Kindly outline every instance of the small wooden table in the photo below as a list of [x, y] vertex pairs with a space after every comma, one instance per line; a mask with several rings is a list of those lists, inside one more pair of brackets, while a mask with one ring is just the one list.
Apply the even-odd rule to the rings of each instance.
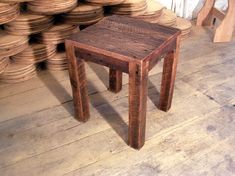
[[148, 84], [148, 73], [158, 62], [163, 55], [165, 57], [164, 64], [160, 97], [158, 108], [166, 112], [170, 109], [172, 100], [179, 51], [180, 31], [176, 29], [152, 24], [132, 18], [121, 16], [111, 16], [105, 18], [96, 24], [87, 28], [86, 29], [71, 36], [66, 42], [66, 50], [69, 61], [69, 71], [73, 94], [75, 113], [75, 118], [84, 122], [88, 120], [89, 116], [89, 106], [84, 61], [93, 62], [110, 68], [110, 75], [109, 90], [113, 92], [119, 92], [122, 87], [122, 72], [129, 73], [129, 145], [134, 148], [139, 149], [144, 145], [145, 139], [146, 111]]

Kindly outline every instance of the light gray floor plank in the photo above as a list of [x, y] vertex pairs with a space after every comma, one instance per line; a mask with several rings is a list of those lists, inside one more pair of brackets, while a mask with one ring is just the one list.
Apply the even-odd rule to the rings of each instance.
[[[75, 171], [65, 174], [67, 176], [76, 176], [80, 175], [89, 176], [93, 175], [94, 176], [98, 175], [103, 176], [109, 175], [122, 176], [131, 176], [140, 175], [157, 176], [170, 175], [168, 176], [181, 175], [203, 175], [204, 171], [208, 170], [210, 173], [217, 172], [232, 176], [234, 173], [234, 167], [233, 160], [235, 156], [234, 153], [234, 145], [235, 139], [234, 135], [227, 132], [233, 130], [234, 130], [235, 110], [230, 108], [223, 108], [198, 118], [193, 118], [189, 121], [185, 121], [186, 123], [176, 126], [169, 130], [160, 132], [158, 136], [157, 135], [146, 143], [145, 147], [140, 151], [133, 151], [120, 152], [111, 157]], [[227, 168], [212, 168], [217, 165], [215, 164], [228, 165]], [[208, 163], [200, 163], [200, 158], [209, 159]], [[230, 117], [225, 119], [221, 117], [225, 112]], [[229, 129], [225, 130], [224, 126], [229, 127]]]

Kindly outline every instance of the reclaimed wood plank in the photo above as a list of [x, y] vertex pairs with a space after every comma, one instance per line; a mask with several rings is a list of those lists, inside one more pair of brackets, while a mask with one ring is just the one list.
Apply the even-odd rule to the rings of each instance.
[[[80, 143], [87, 143], [86, 140], [92, 141], [96, 143], [101, 147], [105, 145], [109, 146], [103, 141], [99, 141], [104, 138], [99, 136], [111, 134], [112, 132], [112, 145], [117, 147], [118, 152], [121, 146], [121, 150], [128, 147], [125, 142], [126, 135], [125, 134], [127, 129], [126, 125], [128, 114], [127, 103], [128, 105], [127, 96], [112, 103], [113, 107], [117, 107], [114, 113], [109, 104], [104, 104], [98, 107], [96, 115], [88, 123], [76, 126], [73, 122], [75, 121], [69, 117], [56, 122], [26, 131], [12, 135], [15, 139], [12, 144], [0, 152], [1, 158], [4, 158], [1, 165], [9, 171], [12, 166], [14, 168], [19, 166], [21, 168], [21, 163], [26, 163], [30, 160], [34, 161], [39, 159], [41, 155], [46, 156], [43, 160], [49, 157], [49, 155], [55, 151], [59, 156], [67, 158], [67, 152], [70, 151], [78, 152], [76, 150], [70, 149], [70, 145], [75, 146], [78, 148], [84, 144]], [[177, 107], [173, 106], [171, 111], [167, 114], [161, 112], [156, 109], [154, 104], [149, 103], [151, 106], [148, 111], [147, 130], [147, 140], [152, 136], [157, 135], [161, 130], [181, 123], [192, 118], [192, 116], [197, 118], [198, 116], [209, 113], [207, 107], [200, 105], [200, 101], [205, 101], [212, 108], [219, 108], [216, 103], [212, 102], [203, 95], [198, 92], [196, 98], [192, 101], [191, 97], [195, 97], [194, 89], [190, 88], [183, 84], [179, 84], [180, 88], [176, 89], [176, 95], [178, 91], [182, 93], [188, 91], [191, 96], [180, 103], [176, 102], [180, 100], [175, 99]], [[93, 156], [96, 158], [104, 157], [102, 153], [96, 153], [93, 149], [89, 148], [95, 145], [89, 144], [86, 151], [82, 150], [78, 153], [83, 152], [93, 151]], [[76, 167], [81, 167], [92, 162], [88, 160], [84, 162], [80, 160], [82, 162], [77, 163]], [[59, 158], [56, 155], [52, 157], [56, 160]], [[196, 105], [200, 111], [193, 109]], [[40, 172], [35, 171], [35, 174], [44, 174]], [[185, 112], [184, 111], [185, 106], [189, 111]], [[193, 115], [188, 117], [188, 113]], [[75, 161], [76, 157], [72, 159], [71, 160]], [[68, 129], [74, 125], [74, 128]], [[185, 91], [181, 89], [185, 87]], [[109, 129], [111, 125], [113, 129]], [[64, 151], [64, 155], [60, 152]], [[56, 171], [52, 169], [52, 173]], [[117, 114], [122, 114], [121, 117]], [[120, 118], [124, 118], [123, 120], [118, 119]], [[9, 139], [6, 136], [5, 140]], [[89, 137], [91, 136], [97, 136], [95, 137]], [[24, 174], [27, 174], [26, 170]], [[118, 147], [117, 144], [121, 145]], [[17, 169], [12, 169], [16, 171]]]
[[66, 51], [68, 59], [69, 67], [70, 82], [71, 84], [73, 97], [74, 107], [74, 116], [78, 121], [85, 122], [89, 119], [90, 115], [88, 98], [87, 83], [85, 67], [85, 63], [83, 60], [79, 59], [75, 56], [75, 48], [68, 42], [66, 42]]
[[122, 72], [117, 70], [111, 69], [109, 69], [109, 91], [116, 93], [120, 92], [122, 88]]
[[[234, 121], [232, 125], [231, 125], [231, 121], [222, 121], [221, 115], [225, 112], [229, 114], [234, 113], [235, 111], [227, 108], [222, 108], [203, 116], [194, 118], [178, 126], [173, 126], [168, 132], [164, 131], [163, 133], [157, 135], [150, 140], [146, 142], [146, 144], [141, 151], [137, 152], [133, 150], [123, 151], [115, 154], [111, 157], [100, 161], [88, 166], [71, 172], [64, 175], [68, 176], [73, 175], [84, 175], [82, 176], [99, 175], [103, 176], [106, 175], [141, 175], [139, 174], [153, 175], [157, 173], [157, 175], [196, 175], [200, 174], [194, 164], [204, 166], [198, 161], [194, 161], [193, 158], [198, 156], [205, 156], [205, 158], [210, 158], [206, 153], [216, 147], [221, 151], [222, 158], [224, 155], [224, 151], [220, 146], [224, 144], [226, 149], [228, 149], [226, 153], [230, 151], [233, 153], [233, 146], [228, 144], [228, 141], [234, 143], [234, 139], [233, 134], [227, 133], [223, 139], [219, 139], [211, 135], [211, 133], [209, 125], [218, 123], [218, 121], [222, 122], [221, 126], [230, 126], [234, 126]], [[218, 134], [225, 130], [223, 128], [219, 128], [213, 132]], [[184, 164], [190, 168], [179, 168]], [[207, 168], [213, 173], [213, 169], [208, 167]], [[155, 147], [154, 143], [158, 144], [159, 147]], [[221, 172], [224, 173], [228, 173], [232, 174], [231, 169], [230, 172]], [[194, 130], [188, 130], [189, 126]], [[212, 161], [219, 163], [210, 157]], [[186, 165], [191, 162], [192, 165]], [[131, 159], [132, 163], [129, 162]], [[185, 137], [178, 137], [183, 136]]]
[[128, 140], [128, 144], [132, 147], [136, 149], [140, 149], [144, 145], [145, 141], [146, 121], [146, 117], [148, 86], [148, 71], [149, 63], [142, 63], [141, 65], [137, 65], [135, 62], [131, 62], [130, 64], [129, 62], [129, 119]]
[[175, 50], [167, 54], [164, 60], [164, 64], [163, 68], [162, 79], [161, 87], [159, 104], [158, 107], [160, 110], [167, 111], [170, 109], [172, 101], [174, 89], [175, 80], [176, 76], [177, 67], [179, 56], [179, 44], [180, 38], [178, 38], [176, 44], [177, 45]]

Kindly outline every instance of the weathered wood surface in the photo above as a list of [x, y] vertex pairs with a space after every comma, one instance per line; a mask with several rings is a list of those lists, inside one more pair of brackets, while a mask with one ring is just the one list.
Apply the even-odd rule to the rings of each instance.
[[139, 149], [143, 146], [145, 142], [146, 120], [147, 99], [148, 89], [148, 67], [149, 67], [148, 63], [145, 63], [141, 65], [137, 65], [135, 62], [131, 62], [130, 64], [129, 62], [129, 115], [128, 144], [132, 147], [138, 149]]
[[[174, 89], [175, 80], [176, 76], [178, 60], [179, 56], [179, 44], [176, 49], [175, 47], [175, 50], [167, 54], [164, 59], [163, 69], [162, 78], [161, 88], [160, 95], [159, 105], [158, 106], [160, 110], [167, 111], [170, 109], [172, 101]], [[179, 36], [177, 40], [179, 43], [180, 39]]]
[[79, 121], [80, 121], [84, 122], [88, 120], [90, 116], [88, 97], [87, 84], [85, 68], [85, 64], [84, 60], [78, 59], [76, 58], [75, 53], [75, 48], [72, 46], [70, 46], [66, 45], [66, 51], [68, 59], [69, 70], [70, 80], [71, 85], [73, 94], [74, 110], [74, 117]]
[[[126, 145], [127, 136], [128, 106], [128, 87], [127, 83], [128, 77], [125, 73], [123, 79], [123, 90], [116, 95], [107, 90], [108, 81], [108, 70], [94, 65], [87, 66], [87, 73], [88, 85], [91, 102], [90, 109], [92, 116], [89, 122], [82, 124], [73, 119], [73, 109], [68, 73], [58, 72], [51, 73], [43, 72], [38, 77], [24, 83], [29, 86], [22, 87], [24, 84], [9, 85], [0, 83], [0, 174], [4, 176], [11, 176], [22, 175], [27, 176], [50, 175], [83, 176], [90, 175], [108, 176], [106, 175], [127, 176], [146, 175], [150, 176], [201, 175], [219, 175], [234, 176], [235, 154], [234, 150], [235, 142], [234, 136], [235, 132], [235, 111], [234, 106], [235, 102], [234, 57], [235, 53], [234, 49], [235, 37], [231, 43], [215, 45], [210, 42], [210, 33], [205, 29], [195, 27], [191, 38], [185, 40], [181, 49], [181, 53], [173, 102], [171, 109], [167, 114], [156, 109], [157, 100], [161, 77], [161, 67], [155, 67], [150, 73], [148, 94], [146, 144], [140, 151], [135, 151]], [[94, 70], [98, 71], [98, 77]]]
[[[79, 57], [86, 51], [90, 53], [90, 55], [97, 54], [102, 55], [108, 57], [108, 59], [113, 60], [112, 65], [116, 62], [122, 61], [125, 63], [132, 60], [140, 61], [142, 60], [149, 59], [148, 56], [153, 52], [162, 52], [163, 46], [164, 45], [166, 46], [172, 42], [171, 40], [176, 38], [180, 34], [180, 30], [174, 28], [170, 28], [149, 23], [145, 22], [141, 20], [119, 16], [111, 16], [103, 19], [96, 24], [85, 29], [78, 34], [73, 34], [68, 40], [80, 49], [77, 52]], [[99, 61], [99, 58], [92, 58], [92, 61], [97, 60]], [[151, 57], [154, 57], [158, 54], [156, 54]], [[105, 58], [101, 60], [104, 62]]]
[[116, 93], [120, 92], [122, 88], [122, 72], [120, 71], [115, 70], [111, 69], [109, 69], [109, 91]]

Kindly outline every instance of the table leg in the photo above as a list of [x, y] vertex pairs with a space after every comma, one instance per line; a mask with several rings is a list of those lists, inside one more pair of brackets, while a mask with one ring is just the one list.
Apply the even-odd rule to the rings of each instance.
[[145, 136], [146, 116], [147, 97], [148, 85], [147, 87], [148, 81], [148, 64], [144, 63], [141, 65], [137, 65], [137, 64], [133, 62], [134, 63], [129, 63], [129, 145], [134, 148], [136, 149], [140, 149], [144, 144], [145, 140]]
[[176, 74], [178, 60], [179, 50], [179, 42], [180, 38], [178, 36], [177, 42], [177, 46], [175, 50], [171, 52], [168, 53], [164, 60], [163, 70], [162, 77], [161, 90], [160, 94], [160, 98], [158, 107], [160, 110], [167, 111], [169, 110], [171, 106], [174, 88], [174, 86]]
[[117, 70], [111, 69], [109, 71], [109, 89], [111, 92], [118, 93], [120, 90], [121, 92], [122, 86], [122, 72]]
[[68, 59], [69, 67], [69, 72], [71, 85], [72, 89], [74, 106], [75, 114], [75, 118], [80, 121], [84, 122], [88, 120], [89, 118], [89, 105], [88, 101], [87, 84], [85, 72], [85, 65], [83, 60], [79, 59], [76, 58], [75, 53], [74, 47], [67, 43], [66, 44], [66, 51]]

